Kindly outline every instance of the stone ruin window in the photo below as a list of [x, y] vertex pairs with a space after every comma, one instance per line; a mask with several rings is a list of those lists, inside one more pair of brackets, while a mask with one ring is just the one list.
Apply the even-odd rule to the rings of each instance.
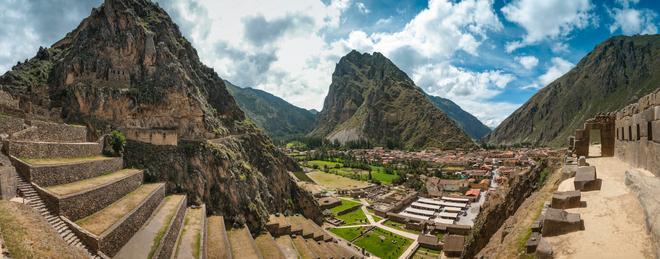
[[630, 126], [628, 126], [628, 139], [629, 141], [632, 140], [632, 127]]
[[651, 141], [653, 140], [652, 123], [653, 122], [649, 121], [647, 123], [647, 138], [650, 142]]
[[638, 123], [636, 126], [636, 139], [638, 142], [641, 138], [640, 133], [640, 126]]

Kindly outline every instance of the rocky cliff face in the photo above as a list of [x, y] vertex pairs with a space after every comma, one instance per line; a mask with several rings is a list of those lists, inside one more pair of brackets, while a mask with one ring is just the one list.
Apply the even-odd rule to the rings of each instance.
[[561, 146], [566, 143], [567, 137], [587, 119], [593, 117], [596, 113], [614, 111], [660, 87], [660, 35], [645, 35], [628, 37], [620, 36], [609, 39], [599, 45], [576, 65], [572, 70], [542, 89], [498, 126], [487, 138], [488, 143], [501, 144], [529, 143], [539, 145]]
[[325, 99], [323, 109], [317, 116], [317, 127], [308, 135], [316, 137], [322, 137], [344, 143], [351, 141], [362, 141], [366, 140], [375, 145], [384, 145], [405, 148], [421, 148], [434, 147], [443, 148], [470, 147], [475, 144], [451, 119], [428, 100], [425, 93], [415, 85], [411, 79], [388, 59], [379, 53], [370, 54], [353, 51], [342, 58], [336, 66], [328, 94]]
[[[269, 212], [301, 209], [291, 197], [297, 192], [288, 175], [286, 159], [256, 127], [248, 121], [215, 72], [201, 63], [196, 51], [182, 35], [164, 10], [148, 0], [107, 0], [103, 5], [92, 10], [91, 15], [82, 21], [78, 27], [48, 49], [40, 49], [36, 56], [25, 63], [19, 64], [0, 78], [1, 89], [22, 100], [22, 107], [39, 107], [60, 112], [65, 121], [83, 124], [99, 133], [109, 128], [135, 127], [169, 129], [176, 130], [180, 139], [195, 140], [196, 145], [182, 144], [172, 150], [162, 151], [159, 156], [144, 153], [127, 157], [127, 164], [147, 165], [169, 159], [171, 167], [153, 167], [150, 175], [153, 180], [168, 180], [172, 191], [188, 192], [191, 202], [205, 202], [209, 211], [226, 216], [238, 223], [246, 221], [253, 230], [262, 227]], [[235, 196], [224, 192], [240, 193]]]
[[297, 107], [267, 92], [251, 88], [243, 88], [234, 85], [225, 80], [226, 87], [235, 99], [237, 103], [250, 119], [274, 140], [279, 141], [284, 141], [303, 136], [313, 129], [315, 119], [315, 114], [308, 110]]
[[473, 115], [464, 110], [454, 102], [448, 99], [440, 97], [434, 96], [429, 96], [429, 98], [433, 104], [434, 104], [448, 116], [457, 123], [457, 124], [467, 135], [476, 140], [479, 140], [491, 132], [491, 129], [486, 126]]

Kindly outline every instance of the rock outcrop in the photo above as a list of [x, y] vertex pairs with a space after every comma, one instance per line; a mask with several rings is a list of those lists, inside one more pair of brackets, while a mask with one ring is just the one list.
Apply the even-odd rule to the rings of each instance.
[[410, 149], [435, 147], [440, 148], [473, 147], [474, 143], [449, 117], [429, 101], [425, 93], [402, 71], [383, 55], [378, 52], [371, 54], [352, 51], [340, 59], [333, 74], [329, 92], [325, 99], [323, 110], [317, 115], [317, 126], [308, 136], [319, 137], [343, 143], [365, 141], [377, 145]]
[[611, 38], [600, 44], [567, 73], [542, 89], [500, 124], [487, 138], [487, 142], [494, 144], [505, 144], [528, 143], [538, 145], [560, 146], [565, 144], [568, 137], [588, 119], [601, 112], [615, 111], [660, 87], [660, 35], [642, 35], [640, 36], [619, 36]]
[[[197, 52], [182, 35], [167, 13], [157, 5], [147, 0], [107, 0], [102, 6], [93, 9], [90, 16], [84, 19], [77, 28], [49, 48], [41, 48], [34, 58], [15, 66], [0, 78], [0, 89], [20, 101], [19, 107], [28, 112], [39, 109], [58, 115], [66, 122], [87, 125], [93, 138], [114, 128], [165, 129], [175, 131], [179, 140], [191, 140], [198, 144], [190, 146], [186, 143], [179, 143], [175, 150], [164, 150], [159, 156], [144, 153], [127, 157], [126, 164], [144, 164], [150, 179], [166, 180], [177, 188], [168, 190], [186, 192], [190, 201], [206, 203], [208, 211], [225, 216], [239, 224], [246, 223], [254, 231], [264, 226], [269, 212], [300, 211], [299, 201], [306, 204], [303, 197], [295, 200], [292, 195], [298, 193], [287, 172], [287, 167], [290, 163], [246, 117], [227, 90], [223, 81], [213, 70], [200, 62]], [[161, 163], [162, 160], [143, 161], [144, 158], [159, 159], [171, 159], [179, 166], [165, 167], [148, 167], [149, 163]], [[235, 197], [223, 191], [241, 193]]]

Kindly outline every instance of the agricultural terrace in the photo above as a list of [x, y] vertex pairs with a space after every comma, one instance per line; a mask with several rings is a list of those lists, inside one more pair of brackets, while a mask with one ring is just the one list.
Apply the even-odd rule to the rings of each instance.
[[364, 181], [368, 181], [372, 180], [384, 184], [391, 184], [399, 179], [399, 177], [395, 171], [389, 171], [382, 166], [372, 165], [368, 165], [369, 170], [344, 166], [344, 164], [340, 162], [317, 160], [307, 161], [301, 163], [305, 166], [323, 171], [327, 173], [338, 175], [357, 180]]

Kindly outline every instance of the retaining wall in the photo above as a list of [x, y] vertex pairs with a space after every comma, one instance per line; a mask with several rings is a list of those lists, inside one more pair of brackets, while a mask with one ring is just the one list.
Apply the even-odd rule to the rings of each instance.
[[647, 169], [657, 176], [660, 176], [660, 90], [643, 97], [636, 103], [631, 104], [616, 112], [616, 117], [615, 128], [616, 132], [615, 149], [615, 156], [635, 167]]
[[17, 158], [13, 158], [14, 164], [19, 174], [35, 184], [43, 187], [64, 184], [91, 178], [99, 176], [104, 174], [121, 170], [123, 167], [123, 160], [120, 156], [115, 158], [84, 162], [72, 164], [48, 165], [31, 165]]
[[187, 205], [187, 197], [184, 197], [181, 202], [180, 206], [178, 207], [174, 217], [168, 226], [166, 231], [154, 253], [152, 258], [167, 259], [171, 258], [178, 238], [178, 235], [183, 225], [184, 218]]
[[101, 154], [102, 146], [98, 143], [58, 143], [38, 142], [8, 141], [7, 147], [8, 153], [16, 157], [40, 159], [47, 158], [72, 158], [87, 157]]

